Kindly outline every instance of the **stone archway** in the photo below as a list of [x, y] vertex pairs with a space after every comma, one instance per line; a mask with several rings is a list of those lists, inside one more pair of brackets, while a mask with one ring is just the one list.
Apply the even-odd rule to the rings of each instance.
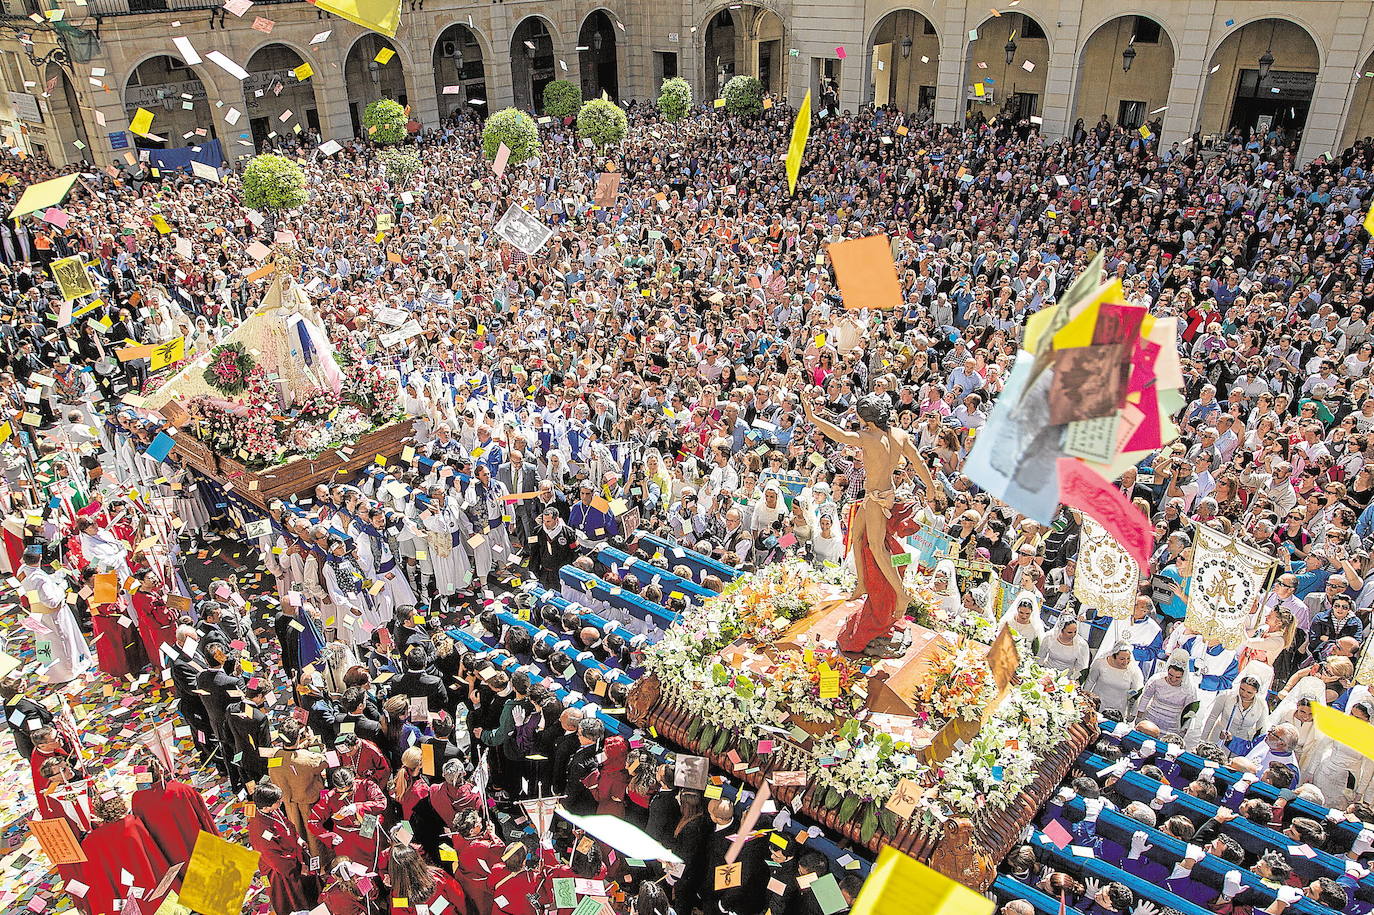
[[480, 117], [488, 113], [485, 62], [483, 49], [475, 32], [465, 24], [455, 23], [441, 32], [433, 50], [433, 68], [440, 118], [446, 118], [456, 113], [472, 111]]
[[603, 92], [613, 101], [617, 101], [619, 96], [618, 56], [616, 30], [612, 19], [604, 10], [596, 9], [584, 19], [579, 31], [578, 46], [580, 70], [581, 92], [584, 99], [599, 98]]
[[879, 21], [869, 41], [869, 76], [865, 99], [878, 106], [892, 105], [906, 113], [933, 112], [938, 86], [940, 43], [937, 28], [926, 16], [910, 8], [891, 11]]

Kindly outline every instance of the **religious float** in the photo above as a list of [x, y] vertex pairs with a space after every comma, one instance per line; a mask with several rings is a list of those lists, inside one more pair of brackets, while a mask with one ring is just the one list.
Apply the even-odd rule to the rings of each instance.
[[742, 577], [680, 618], [646, 653], [646, 674], [630, 689], [629, 712], [635, 722], [758, 788], [766, 781], [776, 801], [874, 851], [889, 844], [975, 889], [987, 890], [996, 865], [1094, 736], [1095, 717], [1085, 697], [1064, 673], [1043, 668], [1011, 629], [975, 612], [946, 614], [927, 574], [912, 568], [906, 575], [918, 618], [940, 629], [905, 620], [894, 629], [905, 648], [898, 657], [872, 658], [836, 649], [842, 628], [862, 603], [847, 596], [853, 577], [791, 561]]
[[176, 430], [171, 451], [178, 460], [261, 509], [271, 500], [305, 493], [318, 484], [349, 478], [364, 465], [391, 460], [402, 452], [414, 426], [400, 411], [399, 379], [358, 358], [341, 364], [306, 291], [295, 280], [291, 259], [278, 255], [270, 285], [259, 308], [214, 347], [194, 357], [180, 371], [134, 405], [159, 413]]

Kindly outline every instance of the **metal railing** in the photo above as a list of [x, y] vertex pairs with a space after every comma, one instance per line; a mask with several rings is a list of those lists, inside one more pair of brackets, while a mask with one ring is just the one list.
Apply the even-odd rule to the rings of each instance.
[[[89, 0], [88, 13], [97, 17], [108, 17], [219, 9], [223, 5], [222, 0]], [[303, 2], [303, 0], [257, 0], [256, 5], [272, 5], [294, 2]]]

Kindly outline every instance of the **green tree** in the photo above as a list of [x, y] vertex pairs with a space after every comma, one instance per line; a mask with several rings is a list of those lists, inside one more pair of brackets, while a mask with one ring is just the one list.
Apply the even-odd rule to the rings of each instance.
[[693, 94], [690, 84], [682, 77], [673, 77], [663, 80], [657, 102], [658, 106], [666, 121], [674, 123], [685, 117], [693, 103]]
[[613, 103], [602, 99], [595, 99], [585, 103], [578, 114], [577, 125], [579, 136], [590, 139], [598, 148], [623, 141], [628, 129], [627, 116], [621, 108]]
[[732, 114], [741, 115], [759, 113], [762, 109], [763, 89], [759, 79], [748, 76], [740, 75], [732, 78], [726, 83], [723, 96], [726, 110]]
[[543, 103], [544, 111], [547, 115], [560, 119], [564, 119], [577, 113], [582, 103], [580, 88], [568, 80], [553, 80], [545, 86], [543, 92]]
[[535, 155], [539, 146], [539, 135], [533, 119], [526, 113], [514, 108], [507, 108], [493, 114], [486, 122], [483, 129], [483, 150], [487, 159], [494, 160], [502, 143], [510, 150], [509, 163], [513, 165], [527, 160]]
[[300, 167], [290, 159], [275, 154], [262, 154], [252, 158], [245, 169], [241, 181], [244, 205], [249, 208], [272, 214], [304, 205], [307, 199], [305, 175]]
[[398, 188], [408, 182], [411, 176], [420, 168], [421, 159], [418, 151], [412, 148], [389, 148], [381, 151], [379, 155], [389, 182], [393, 188]]
[[405, 108], [398, 102], [390, 99], [377, 99], [365, 108], [362, 119], [362, 123], [372, 141], [377, 144], [385, 146], [400, 144], [407, 136]]

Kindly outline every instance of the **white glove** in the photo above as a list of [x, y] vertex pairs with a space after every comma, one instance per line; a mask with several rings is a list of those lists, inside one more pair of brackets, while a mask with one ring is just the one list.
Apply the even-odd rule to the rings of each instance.
[[1104, 884], [1093, 878], [1087, 878], [1085, 882], [1085, 898], [1095, 898], [1102, 888]]
[[1158, 746], [1155, 740], [1151, 739], [1144, 740], [1136, 754], [1139, 758], [1148, 758], [1154, 756], [1158, 751]]
[[1159, 915], [1160, 910], [1158, 906], [1148, 900], [1143, 900], [1132, 909], [1132, 915]]
[[1257, 779], [1254, 773], [1246, 773], [1242, 774], [1233, 785], [1230, 793], [1245, 794]]
[[1332, 824], [1339, 824], [1345, 820], [1345, 815], [1343, 811], [1335, 808], [1330, 808], [1325, 815], [1325, 820]]
[[1197, 780], [1204, 781], [1215, 781], [1216, 768], [1210, 765], [1202, 769]]
[[1131, 725], [1125, 722], [1116, 722], [1112, 729], [1112, 736], [1118, 740], [1130, 733], [1132, 729]]
[[1344, 861], [1346, 874], [1356, 880], [1361, 880], [1370, 874], [1369, 869], [1365, 868], [1360, 862], [1351, 860]]
[[1168, 760], [1175, 760], [1183, 753], [1185, 748], [1182, 745], [1173, 743], [1169, 743], [1166, 747], [1165, 755]]
[[1055, 797], [1055, 802], [1061, 806], [1065, 805], [1078, 796], [1075, 791], [1066, 785], [1060, 788]]
[[1100, 798], [1085, 798], [1084, 802], [1086, 811], [1085, 822], [1091, 823], [1095, 823], [1098, 819], [1105, 805], [1105, 801]]
[[1358, 856], [1369, 852], [1374, 846], [1374, 829], [1366, 827], [1359, 834], [1353, 843], [1351, 851]]
[[791, 817], [787, 810], [783, 809], [777, 812], [774, 817], [773, 826], [774, 830], [780, 832], [786, 828], [791, 822]]
[[332, 846], [337, 846], [341, 844], [343, 840], [341, 836], [335, 835], [332, 841]]
[[1276, 892], [1278, 899], [1286, 905], [1291, 905], [1304, 897], [1302, 889], [1296, 887], [1284, 886], [1279, 886]]
[[1232, 899], [1240, 893], [1243, 887], [1242, 878], [1240, 871], [1234, 869], [1227, 872], [1224, 879], [1222, 894], [1226, 899]]
[[1185, 856], [1185, 860], [1196, 863], [1206, 857], [1206, 852], [1199, 846], [1189, 842], [1186, 847]]
[[1173, 788], [1167, 784], [1160, 786], [1150, 804], [1153, 809], [1160, 810], [1165, 804], [1174, 800], [1177, 796]]
[[1133, 833], [1130, 848], [1128, 854], [1128, 859], [1133, 860], [1138, 860], [1146, 851], [1150, 850], [1154, 847], [1148, 843], [1148, 834], [1142, 830], [1138, 830]]

